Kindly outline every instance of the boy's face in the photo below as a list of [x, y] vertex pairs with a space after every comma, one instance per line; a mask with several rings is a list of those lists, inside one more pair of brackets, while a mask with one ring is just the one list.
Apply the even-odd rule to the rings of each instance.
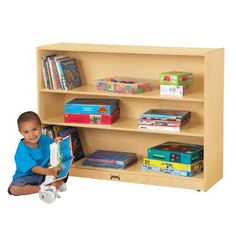
[[24, 138], [24, 143], [31, 147], [38, 147], [38, 141], [41, 135], [42, 130], [41, 127], [41, 126], [37, 121], [33, 120], [29, 120], [21, 123], [19, 129], [20, 132]]

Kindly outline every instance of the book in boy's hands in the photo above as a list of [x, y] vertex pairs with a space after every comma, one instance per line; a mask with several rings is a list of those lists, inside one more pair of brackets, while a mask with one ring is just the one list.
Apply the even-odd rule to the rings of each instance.
[[59, 126], [55, 125], [57, 126], [53, 126], [53, 128], [55, 132], [53, 132], [57, 135], [55, 136], [59, 136], [63, 138], [69, 135], [70, 135], [71, 139], [72, 147], [73, 158], [74, 156], [73, 162], [77, 161], [84, 157], [84, 153], [80, 137], [79, 132], [77, 127], [71, 127]]
[[116, 168], [125, 168], [129, 166], [137, 161], [137, 158], [136, 153], [124, 152], [113, 151], [107, 150], [96, 150], [96, 151], [85, 156], [85, 158], [83, 162], [83, 165], [95, 166], [97, 167]]
[[73, 160], [73, 157], [71, 144], [71, 140], [70, 136], [67, 136], [57, 143], [55, 142], [50, 145], [50, 163], [51, 167], [53, 167], [60, 166], [61, 168], [58, 172], [57, 176], [47, 175], [45, 179], [45, 185], [51, 184], [52, 183], [63, 179], [67, 177], [69, 170]]

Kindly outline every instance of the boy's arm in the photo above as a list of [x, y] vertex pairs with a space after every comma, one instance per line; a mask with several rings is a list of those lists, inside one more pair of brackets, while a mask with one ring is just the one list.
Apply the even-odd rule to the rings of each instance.
[[32, 171], [33, 172], [37, 174], [46, 175], [51, 175], [56, 176], [58, 172], [61, 168], [60, 166], [49, 168], [44, 168], [40, 166], [35, 166], [31, 169]]

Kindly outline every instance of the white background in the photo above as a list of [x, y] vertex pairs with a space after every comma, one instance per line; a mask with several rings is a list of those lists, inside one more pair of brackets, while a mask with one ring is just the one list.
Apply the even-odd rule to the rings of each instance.
[[[9, 0], [0, 2], [0, 107], [1, 111], [0, 120], [1, 127], [0, 146], [0, 233], [6, 235], [104, 235], [205, 235], [224, 234], [227, 230], [229, 235], [235, 235], [235, 178], [235, 127], [234, 123], [235, 109], [235, 78], [236, 38], [234, 34], [236, 17], [232, 1], [184, 0], [175, 1], [123, 0], [116, 1], [108, 0], [92, 1], [52, 0], [28, 1]], [[19, 114], [27, 110], [37, 111], [36, 82], [36, 46], [47, 44], [59, 42], [92, 43], [138, 45], [200, 47], [225, 47], [225, 58], [224, 157], [224, 178], [206, 193], [182, 189], [76, 178], [70, 177], [68, 184], [68, 191], [62, 194], [62, 198], [50, 205], [45, 204], [35, 195], [20, 197], [12, 197], [7, 194], [7, 189], [15, 169], [13, 157], [18, 143], [21, 137], [17, 131], [16, 120]]]

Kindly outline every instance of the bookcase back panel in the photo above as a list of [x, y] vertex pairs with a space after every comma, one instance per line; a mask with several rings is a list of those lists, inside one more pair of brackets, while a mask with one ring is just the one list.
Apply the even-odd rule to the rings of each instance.
[[159, 84], [159, 76], [161, 72], [172, 71], [172, 70], [181, 71], [192, 72], [194, 75], [192, 89], [196, 89], [203, 90], [204, 86], [204, 57], [200, 56], [183, 56], [163, 55], [133, 54], [111, 53], [83, 52], [64, 52], [57, 52], [57, 54], [63, 55], [67, 55], [73, 57], [77, 59], [79, 68], [81, 75], [83, 84], [94, 84], [97, 79], [105, 78], [106, 77], [115, 75], [149, 79], [157, 81]]
[[63, 116], [64, 112], [64, 106], [63, 106], [65, 98], [63, 94], [51, 93], [40, 93], [39, 91], [38, 102], [41, 105], [37, 107], [39, 108], [39, 114], [41, 119], [44, 120], [55, 116], [59, 116], [59, 115]]
[[171, 135], [167, 135], [148, 133], [142, 133], [115, 131], [111, 132], [108, 130], [92, 129], [84, 128], [80, 129], [81, 135], [83, 138], [83, 144], [84, 150], [86, 154], [90, 153], [98, 149], [102, 149], [109, 150], [119, 151], [136, 152], [139, 157], [143, 157], [147, 155], [147, 149], [151, 147], [162, 143], [168, 141], [173, 141], [198, 144], [203, 144], [203, 138], [195, 137], [187, 137]]
[[[141, 113], [143, 113], [148, 110], [153, 108], [156, 109], [166, 109], [170, 110], [173, 109], [184, 110], [188, 110], [192, 112], [191, 122], [203, 123], [204, 104], [200, 102], [187, 102], [171, 100], [163, 100], [149, 99], [145, 99], [121, 98], [117, 97], [120, 101], [120, 117], [136, 118], [138, 119]], [[65, 101], [63, 102], [67, 102], [75, 98], [89, 97], [94, 98], [105, 98], [107, 99], [109, 97], [95, 96], [87, 96], [71, 94], [63, 95], [63, 94], [60, 96], [65, 96]]]

